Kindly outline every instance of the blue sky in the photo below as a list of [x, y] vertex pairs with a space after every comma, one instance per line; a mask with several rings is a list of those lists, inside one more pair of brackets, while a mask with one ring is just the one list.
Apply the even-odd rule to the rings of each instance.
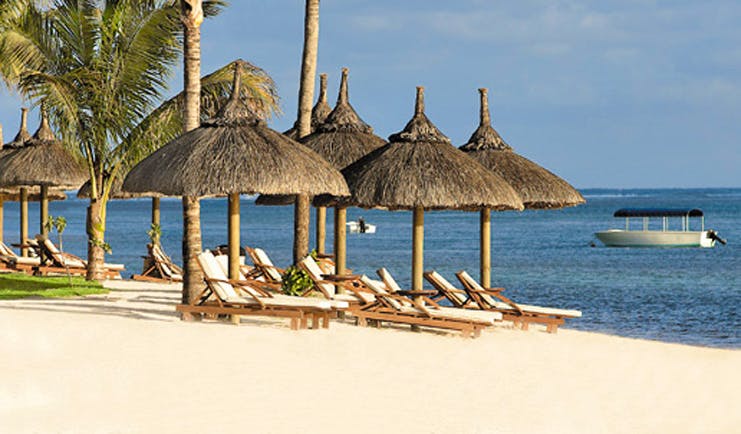
[[[577, 187], [741, 187], [741, 25], [741, 4], [736, 1], [666, 1], [458, 0], [454, 1], [418, 0], [321, 0], [319, 72], [329, 72], [331, 104], [336, 97], [340, 67], [350, 67], [350, 100], [360, 114], [383, 138], [403, 128], [413, 112], [414, 86], [425, 85], [428, 116], [457, 146], [465, 142], [478, 123], [478, 87], [489, 87], [493, 124], [516, 151], [567, 179]], [[303, 0], [233, 0], [226, 12], [203, 25], [203, 74], [239, 56], [265, 69], [276, 81], [282, 101], [283, 116], [272, 120], [273, 128], [286, 130], [295, 119], [302, 40]], [[3, 89], [0, 93], [0, 118], [7, 142], [16, 131], [20, 100]], [[173, 92], [182, 87], [179, 73], [172, 79]]]

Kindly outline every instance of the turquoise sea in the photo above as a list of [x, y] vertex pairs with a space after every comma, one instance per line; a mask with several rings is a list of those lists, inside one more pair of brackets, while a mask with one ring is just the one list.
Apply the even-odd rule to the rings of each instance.
[[[569, 321], [566, 327], [625, 336], [707, 346], [741, 348], [741, 315], [741, 188], [725, 189], [583, 189], [587, 204], [574, 208], [551, 211], [504, 212], [492, 214], [492, 285], [506, 287], [506, 294], [515, 301], [583, 310], [583, 318]], [[623, 226], [623, 219], [613, 219], [612, 213], [620, 207], [695, 207], [705, 210], [707, 227], [715, 229], [729, 244], [711, 249], [654, 249], [590, 247], [594, 231]], [[387, 267], [403, 285], [409, 285], [411, 264], [411, 212], [352, 209], [348, 209], [348, 220], [364, 217], [366, 221], [379, 226], [376, 234], [348, 234], [348, 264], [355, 272], [372, 274], [381, 266]], [[463, 268], [478, 277], [478, 213], [457, 212], [430, 212], [425, 214], [425, 268], [437, 270], [456, 284], [454, 273]], [[141, 255], [145, 255], [150, 214], [150, 201], [146, 199], [110, 202], [108, 213], [107, 239], [114, 251], [107, 261], [124, 263], [129, 274], [141, 272]], [[291, 257], [293, 208], [254, 206], [254, 198], [244, 197], [242, 201], [242, 242], [247, 245], [263, 247], [278, 265], [287, 265]], [[86, 200], [71, 199], [50, 204], [50, 214], [67, 218], [68, 227], [63, 236], [65, 250], [85, 256], [84, 224]], [[226, 201], [222, 199], [202, 200], [203, 246], [211, 247], [226, 243]], [[162, 204], [162, 242], [167, 252], [180, 263], [181, 244], [181, 202], [177, 199], [163, 199]], [[18, 203], [5, 203], [4, 237], [6, 242], [18, 242]], [[30, 204], [31, 233], [38, 229], [38, 209], [36, 204]], [[331, 250], [332, 216], [328, 211], [328, 246]]]

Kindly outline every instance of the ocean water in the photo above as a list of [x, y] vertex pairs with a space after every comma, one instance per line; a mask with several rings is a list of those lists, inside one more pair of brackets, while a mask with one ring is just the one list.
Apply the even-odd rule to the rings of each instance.
[[[584, 313], [582, 318], [568, 321], [566, 327], [632, 337], [707, 346], [741, 348], [739, 308], [741, 304], [741, 189], [584, 189], [587, 205], [560, 210], [492, 213], [492, 285], [506, 287], [506, 296], [524, 303], [579, 309]], [[715, 229], [729, 244], [711, 249], [651, 249], [590, 247], [595, 231], [624, 227], [623, 219], [614, 219], [611, 214], [620, 207], [696, 207], [705, 210], [707, 228]], [[348, 266], [358, 273], [374, 274], [377, 268], [386, 266], [403, 286], [409, 286], [411, 266], [411, 212], [370, 210], [349, 208], [348, 221], [363, 216], [366, 221], [378, 225], [377, 234], [348, 234]], [[478, 277], [478, 213], [436, 211], [425, 213], [425, 268], [437, 270], [452, 282], [457, 283], [454, 273], [462, 269]], [[146, 199], [109, 202], [107, 238], [114, 252], [106, 260], [125, 264], [129, 274], [141, 272], [150, 218], [150, 201]], [[291, 257], [293, 221], [293, 207], [255, 206], [254, 198], [244, 197], [242, 201], [242, 244], [264, 248], [279, 266], [288, 264]], [[50, 204], [50, 214], [64, 216], [69, 223], [63, 237], [65, 250], [85, 256], [85, 200], [71, 199]], [[226, 202], [223, 198], [202, 200], [202, 232], [204, 248], [226, 243]], [[162, 242], [167, 252], [179, 263], [181, 244], [181, 202], [177, 199], [162, 199]], [[6, 242], [18, 242], [18, 203], [5, 203], [4, 236]], [[38, 229], [38, 206], [30, 204], [31, 234]], [[327, 247], [332, 250], [332, 213], [328, 212]]]

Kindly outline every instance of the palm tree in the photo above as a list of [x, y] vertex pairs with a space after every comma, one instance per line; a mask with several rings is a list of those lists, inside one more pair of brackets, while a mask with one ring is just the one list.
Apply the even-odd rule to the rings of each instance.
[[[189, 111], [183, 118], [172, 113], [184, 105], [182, 96], [172, 99], [153, 112], [152, 108], [160, 101], [182, 48], [181, 8], [171, 0], [57, 0], [39, 5], [35, 0], [20, 0], [15, 2], [4, 2], [0, 7], [0, 73], [4, 83], [35, 103], [44, 102], [48, 108], [51, 119], [66, 144], [86, 162], [91, 181], [91, 196], [88, 211], [88, 279], [99, 279], [106, 245], [104, 240], [107, 202], [114, 182], [139, 160], [183, 131], [183, 124], [190, 125], [194, 122]], [[215, 74], [208, 90], [204, 88], [204, 99], [225, 100], [231, 77], [224, 72]], [[262, 73], [263, 86], [250, 94], [267, 98], [261, 106], [277, 104], [270, 77]], [[202, 15], [215, 15], [224, 6], [221, 0], [203, 1]], [[196, 126], [200, 114], [196, 108], [195, 117]]]
[[[200, 26], [203, 20], [202, 0], [181, 0], [181, 20], [183, 24], [184, 38], [184, 87], [185, 95], [183, 133], [190, 131], [199, 126], [200, 99], [199, 98], [201, 85], [200, 80]], [[196, 260], [197, 256], [201, 251], [200, 204], [197, 197], [182, 197], [183, 217], [183, 232], [182, 253], [184, 266], [183, 291], [183, 304], [189, 304], [197, 295], [198, 286], [202, 281], [202, 275]]]
[[[298, 139], [303, 138], [311, 133], [311, 114], [316, 74], [319, 27], [319, 8], [320, 0], [306, 0], [304, 31], [304, 42], [299, 93], [298, 116]], [[308, 254], [309, 243], [310, 205], [310, 198], [306, 195], [298, 195], [294, 207], [294, 234], [293, 257], [295, 264]]]

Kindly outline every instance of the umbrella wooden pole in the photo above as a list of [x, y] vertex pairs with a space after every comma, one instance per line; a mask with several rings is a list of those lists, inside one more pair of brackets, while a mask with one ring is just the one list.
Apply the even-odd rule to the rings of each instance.
[[325, 248], [326, 240], [326, 207], [316, 207], [316, 249], [318, 254], [324, 254], [326, 250]]
[[239, 280], [240, 262], [239, 258], [240, 248], [240, 202], [239, 193], [230, 193], [228, 199], [228, 250], [229, 278], [235, 280]]
[[[4, 201], [0, 199], [0, 243], [3, 242], [4, 222]], [[0, 140], [2, 139], [0, 134]]]
[[46, 224], [49, 216], [48, 207], [49, 204], [48, 199], [48, 186], [42, 185], [40, 189], [41, 190], [40, 207], [40, 229], [39, 233], [45, 238], [48, 234], [48, 229]]
[[412, 291], [418, 291], [423, 289], [423, 259], [424, 237], [424, 209], [421, 207], [415, 207], [413, 213], [413, 247], [412, 270]]
[[[334, 216], [334, 245], [335, 267], [335, 274], [340, 275], [345, 274], [346, 270], [346, 208], [342, 207], [335, 207]], [[338, 285], [337, 288], [337, 293], [344, 293], [344, 288]]]
[[28, 191], [27, 187], [20, 187], [20, 234], [21, 254], [22, 257], [28, 257], [28, 247], [26, 247], [26, 243], [28, 238]]
[[481, 285], [485, 288], [490, 288], [491, 261], [491, 242], [490, 219], [490, 208], [485, 208], [480, 211], [480, 277]]
[[151, 222], [152, 224], [157, 226], [158, 228], [160, 225], [160, 198], [156, 197], [152, 197], [151, 218]]

